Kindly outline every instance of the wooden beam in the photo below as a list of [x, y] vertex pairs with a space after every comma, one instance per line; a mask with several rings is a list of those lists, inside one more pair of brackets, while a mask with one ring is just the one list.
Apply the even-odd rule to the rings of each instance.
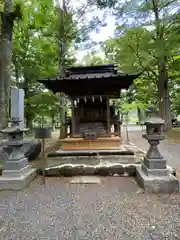
[[87, 95], [83, 96], [85, 95], [79, 96], [77, 97], [80, 99], [86, 99], [84, 98], [88, 99], [92, 99], [92, 96], [94, 96], [94, 99], [100, 99], [102, 102], [102, 99], [106, 99], [107, 95], [106, 94], [102, 95], [104, 94], [99, 95], [93, 94], [94, 95], [89, 94], [91, 95]]

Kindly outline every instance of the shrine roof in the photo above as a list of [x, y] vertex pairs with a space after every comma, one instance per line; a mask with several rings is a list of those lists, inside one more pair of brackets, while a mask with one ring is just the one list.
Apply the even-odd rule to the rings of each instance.
[[117, 70], [116, 66], [112, 64], [109, 64], [107, 65], [88, 66], [83, 66], [67, 68], [66, 70], [66, 74], [65, 78], [72, 79], [80, 79], [93, 78], [108, 77], [117, 75]]
[[130, 74], [118, 73], [115, 65], [112, 64], [110, 65], [88, 66], [67, 68], [65, 71], [65, 74], [63, 78], [58, 77], [39, 80], [39, 82], [45, 85], [45, 87], [51, 90], [55, 93], [59, 92], [63, 92], [70, 96], [77, 96], [91, 94], [103, 94], [110, 95], [114, 94], [119, 96], [120, 89], [128, 89], [131, 84], [132, 84], [134, 79], [141, 75], [138, 73], [134, 74]]

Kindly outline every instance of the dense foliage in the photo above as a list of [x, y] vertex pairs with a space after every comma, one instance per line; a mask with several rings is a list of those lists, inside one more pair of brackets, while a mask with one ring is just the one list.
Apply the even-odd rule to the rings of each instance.
[[[89, 33], [96, 28], [106, 26], [106, 15], [112, 15], [116, 20], [116, 26], [115, 37], [101, 43], [101, 49], [104, 53], [104, 58], [94, 52], [86, 54], [81, 63], [88, 65], [93, 64], [116, 63], [120, 71], [131, 73], [134, 72], [142, 72], [142, 74], [135, 82], [129, 93], [123, 93], [120, 100], [116, 104], [119, 109], [125, 113], [131, 108], [137, 108], [138, 112], [152, 105], [159, 109], [160, 115], [167, 121], [166, 129], [171, 127], [171, 117], [176, 116], [180, 114], [180, 104], [179, 99], [180, 89], [179, 85], [180, 81], [179, 68], [180, 70], [180, 8], [177, 0], [170, 1], [166, 0], [150, 0], [142, 1], [136, 0], [122, 1], [110, 0], [86, 1], [74, 8], [73, 1], [65, 0], [64, 19], [64, 26], [61, 25], [62, 9], [58, 1], [49, 0], [45, 0], [16, 1], [13, 6], [12, 0], [5, 0], [4, 5], [0, 3], [0, 9], [2, 13], [9, 12], [15, 12], [16, 8], [16, 3], [18, 3], [21, 9], [21, 16], [17, 16], [13, 21], [13, 29], [11, 29], [13, 34], [12, 41], [8, 37], [3, 30], [4, 25], [1, 22], [0, 87], [0, 113], [2, 117], [0, 129], [7, 124], [8, 114], [9, 90], [11, 86], [23, 88], [25, 92], [25, 117], [27, 126], [32, 127], [33, 121], [40, 122], [44, 116], [51, 120], [52, 125], [59, 121], [60, 107], [59, 95], [54, 95], [50, 92], [43, 92], [43, 87], [36, 81], [44, 77], [56, 76], [59, 74], [62, 60], [63, 58], [65, 66], [70, 66], [77, 63], [76, 54], [78, 50], [88, 49], [97, 44], [89, 37]], [[94, 16], [91, 20], [87, 20], [87, 12], [92, 12], [98, 8], [105, 12], [102, 19]], [[65, 51], [64, 56], [60, 50], [62, 37], [64, 39]]]
[[[28, 1], [21, 1], [19, 4], [21, 11], [21, 20], [14, 19], [11, 30], [13, 37], [11, 40], [5, 35], [1, 37], [1, 64], [5, 66], [9, 70], [0, 75], [0, 81], [2, 85], [0, 93], [1, 117], [7, 111], [8, 105], [9, 94], [5, 94], [5, 91], [9, 93], [10, 87], [18, 87], [24, 89], [25, 95], [25, 117], [27, 126], [32, 127], [33, 120], [35, 120], [43, 114], [48, 117], [52, 116], [54, 120], [59, 114], [59, 103], [60, 105], [59, 96], [55, 96], [49, 92], [43, 92], [43, 86], [39, 84], [37, 80], [46, 77], [59, 76], [62, 59], [65, 66], [70, 66], [75, 64], [75, 54], [79, 47], [86, 47], [88, 42], [88, 48], [92, 43], [90, 40], [88, 33], [96, 27], [96, 19], [90, 21], [84, 20], [84, 13], [91, 10], [92, 6], [83, 5], [77, 8], [73, 8], [69, 1], [66, 1], [65, 9], [63, 11], [59, 1], [56, 2], [52, 0], [42, 1], [44, 0], [32, 0]], [[14, 9], [17, 7], [10, 0], [6, 0], [4, 6], [2, 4], [2, 15], [6, 12], [14, 14]], [[2, 124], [1, 128], [7, 125], [8, 115], [6, 118], [1, 120]], [[64, 52], [61, 51], [61, 43], [65, 46]], [[2, 23], [1, 33], [4, 31]], [[62, 38], [65, 39], [63, 43], [61, 42]]]
[[115, 15], [117, 20], [116, 37], [105, 42], [104, 47], [107, 57], [110, 52], [119, 66], [121, 70], [132, 72], [137, 71], [142, 71], [143, 75], [135, 82], [136, 97], [136, 101], [152, 104], [155, 104], [159, 110], [160, 116], [166, 120], [166, 129], [171, 128], [171, 106], [174, 110], [173, 99], [169, 98], [176, 95], [171, 92], [175, 91], [174, 88], [178, 83], [178, 76], [176, 68], [177, 66], [179, 69], [179, 61], [175, 60], [179, 58], [179, 14], [180, 8], [178, 1], [158, 0], [153, 0], [143, 1], [133, 0], [123, 2], [115, 1], [113, 5], [111, 1], [100, 1], [100, 7], [102, 7], [104, 2], [106, 3], [104, 7], [110, 7]]

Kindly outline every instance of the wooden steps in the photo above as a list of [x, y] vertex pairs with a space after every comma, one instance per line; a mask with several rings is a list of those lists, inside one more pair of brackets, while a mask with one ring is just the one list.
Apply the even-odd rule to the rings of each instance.
[[67, 138], [63, 140], [61, 140], [62, 148], [62, 150], [102, 150], [119, 149], [121, 144], [121, 138], [119, 137], [103, 137], [95, 140], [85, 140], [82, 138]]

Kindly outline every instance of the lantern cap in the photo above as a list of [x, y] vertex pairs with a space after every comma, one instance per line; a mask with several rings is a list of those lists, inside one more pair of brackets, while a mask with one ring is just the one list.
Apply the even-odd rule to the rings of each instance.
[[8, 127], [0, 131], [3, 133], [18, 133], [23, 132], [27, 132], [30, 130], [27, 128], [22, 128], [19, 126], [10, 126], [12, 127]]
[[146, 125], [153, 124], [164, 125], [165, 124], [165, 120], [157, 116], [156, 117], [154, 116], [155, 117], [150, 117], [146, 119], [145, 124]]

